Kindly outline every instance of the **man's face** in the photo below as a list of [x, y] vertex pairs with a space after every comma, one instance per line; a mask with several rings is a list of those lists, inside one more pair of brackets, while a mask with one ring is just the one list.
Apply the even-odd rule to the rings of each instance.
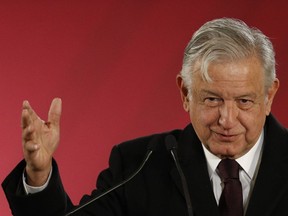
[[253, 57], [241, 61], [224, 63], [214, 63], [209, 66], [208, 72], [213, 82], [204, 81], [199, 71], [193, 73], [192, 89], [190, 89], [191, 97], [188, 96], [181, 77], [177, 76], [177, 82], [181, 92], [184, 109], [189, 112], [191, 122], [200, 140], [209, 151], [221, 158], [229, 157], [230, 158], [237, 158], [243, 155], [251, 149], [256, 142], [260, 135], [264, 125], [266, 116], [270, 113], [272, 101], [280, 82], [276, 79], [267, 92], [265, 92], [264, 85], [264, 77], [263, 68], [257, 58]]

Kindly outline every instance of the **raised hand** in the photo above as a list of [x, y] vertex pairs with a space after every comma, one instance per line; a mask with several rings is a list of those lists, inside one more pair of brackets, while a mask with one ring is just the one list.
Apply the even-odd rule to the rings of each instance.
[[47, 121], [43, 121], [35, 112], [30, 105], [28, 101], [23, 101], [22, 120], [21, 122], [22, 126], [22, 140], [24, 156], [26, 163], [27, 180], [29, 185], [34, 186], [39, 186], [43, 185], [46, 181], [50, 172], [52, 165], [52, 160], [53, 154], [57, 148], [60, 138], [60, 119], [61, 115], [62, 103], [61, 99], [55, 98], [52, 102], [49, 110], [48, 117]]

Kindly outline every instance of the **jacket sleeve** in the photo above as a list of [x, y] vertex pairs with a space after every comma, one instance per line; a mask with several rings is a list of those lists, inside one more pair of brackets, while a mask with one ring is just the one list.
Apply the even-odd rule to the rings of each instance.
[[[53, 159], [53, 168], [52, 175], [47, 187], [42, 192], [27, 195], [25, 192], [22, 180], [22, 175], [26, 165], [25, 160], [24, 160], [19, 163], [5, 179], [2, 184], [2, 186], [9, 204], [11, 211], [14, 216], [61, 216], [66, 214], [78, 206], [73, 206], [73, 205], [69, 197], [66, 193], [62, 184], [57, 164]], [[76, 212], [73, 216], [81, 215], [82, 216], [86, 215], [115, 216], [122, 216], [125, 208], [123, 204], [123, 189], [121, 188], [112, 192], [82, 209]], [[113, 186], [122, 180], [122, 161], [120, 152], [116, 145], [112, 151], [111, 156], [110, 154], [109, 168], [101, 172], [97, 180], [97, 189], [92, 191], [91, 195], [84, 195], [81, 200], [80, 205], [88, 201], [92, 198]]]
[[58, 216], [63, 215], [66, 209], [72, 206], [72, 204], [69, 198], [66, 194], [62, 185], [57, 165], [53, 159], [53, 170], [51, 178], [49, 183], [47, 187], [41, 192], [33, 194], [26, 195], [23, 184], [22, 179], [22, 175], [25, 168], [26, 164], [24, 160], [22, 160], [3, 181], [2, 186], [9, 204], [11, 211], [14, 216], [26, 216], [28, 215], [33, 216], [37, 216], [41, 215], [46, 216]]

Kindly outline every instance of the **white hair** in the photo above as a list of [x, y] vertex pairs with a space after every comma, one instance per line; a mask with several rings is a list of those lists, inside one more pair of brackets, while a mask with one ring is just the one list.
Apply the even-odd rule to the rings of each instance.
[[[206, 23], [195, 32], [192, 37], [185, 50], [182, 68], [180, 75], [182, 76], [184, 84], [190, 95], [190, 91], [193, 84], [192, 75], [196, 70], [200, 70], [203, 79], [207, 81], [211, 81], [208, 72], [209, 64], [218, 61], [235, 61], [255, 56], [259, 59], [263, 67], [265, 75], [265, 90], [267, 91], [276, 77], [275, 62], [275, 53], [271, 42], [268, 37], [263, 34], [259, 29], [248, 27], [243, 21], [231, 18], [223, 18], [210, 21]], [[200, 68], [195, 68], [196, 63], [200, 62]]]

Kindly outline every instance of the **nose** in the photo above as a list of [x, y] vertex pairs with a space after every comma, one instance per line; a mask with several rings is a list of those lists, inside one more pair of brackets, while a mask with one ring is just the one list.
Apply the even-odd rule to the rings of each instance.
[[219, 108], [219, 124], [225, 129], [229, 129], [233, 128], [236, 124], [238, 120], [238, 116], [239, 112], [237, 107], [236, 104], [232, 101], [225, 101]]

